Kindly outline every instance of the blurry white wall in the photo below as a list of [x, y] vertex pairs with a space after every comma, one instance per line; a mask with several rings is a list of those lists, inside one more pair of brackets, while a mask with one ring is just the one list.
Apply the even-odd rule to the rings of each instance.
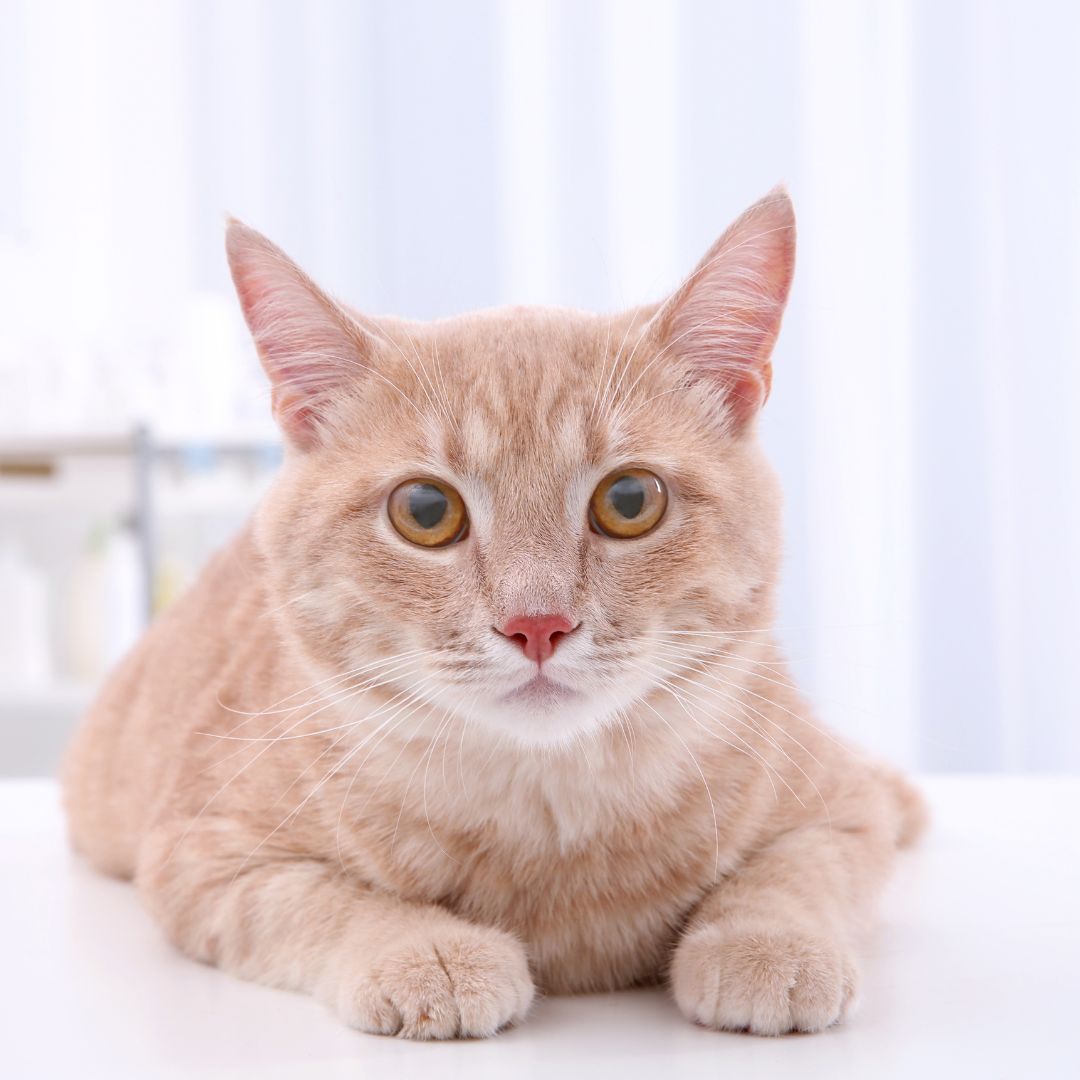
[[789, 493], [783, 632], [827, 722], [900, 761], [933, 769], [1080, 769], [1080, 568], [1080, 120], [1080, 8], [1070, 3], [988, 0], [762, 0], [439, 2], [435, 0], [159, 0], [153, 2], [0, 1], [0, 435], [112, 430], [140, 420], [176, 439], [269, 432], [267, 396], [233, 307], [220, 245], [224, 210], [269, 233], [329, 288], [359, 307], [424, 318], [513, 300], [610, 309], [663, 295], [732, 217], [780, 179], [792, 189], [800, 219], [800, 263], [764, 431]]

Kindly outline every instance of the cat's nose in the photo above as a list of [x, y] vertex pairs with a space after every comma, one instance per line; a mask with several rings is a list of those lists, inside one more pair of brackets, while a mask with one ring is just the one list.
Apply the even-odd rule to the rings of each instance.
[[530, 660], [541, 663], [552, 655], [558, 642], [579, 626], [563, 615], [546, 614], [535, 616], [516, 616], [508, 620], [500, 627], [494, 628], [501, 634], [521, 647], [526, 657]]

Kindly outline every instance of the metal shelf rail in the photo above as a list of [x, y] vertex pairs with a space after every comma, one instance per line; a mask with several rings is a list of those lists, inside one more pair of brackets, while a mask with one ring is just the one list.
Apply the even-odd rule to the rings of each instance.
[[182, 463], [196, 456], [209, 456], [215, 459], [245, 459], [265, 465], [280, 461], [281, 449], [277, 442], [255, 440], [175, 441], [156, 441], [146, 425], [138, 425], [128, 434], [13, 438], [0, 439], [0, 478], [43, 478], [58, 474], [64, 458], [83, 457], [129, 458], [133, 497], [129, 523], [136, 538], [146, 601], [145, 617], [148, 623], [153, 613], [155, 568], [153, 468], [158, 463]]

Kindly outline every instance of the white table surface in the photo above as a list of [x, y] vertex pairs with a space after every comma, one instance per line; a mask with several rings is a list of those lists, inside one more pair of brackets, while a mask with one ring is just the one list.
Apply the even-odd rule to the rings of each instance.
[[420, 1044], [352, 1032], [304, 996], [249, 985], [174, 953], [139, 906], [131, 886], [96, 876], [67, 853], [55, 784], [38, 780], [0, 783], [0, 1077], [164, 1076], [430, 1078], [605, 1077], [748, 1077], [968, 1077], [1080, 1077], [1080, 777], [939, 777], [923, 781], [936, 816], [933, 831], [918, 853], [905, 855], [883, 905], [882, 923], [865, 946], [863, 1005], [848, 1022], [821, 1035], [766, 1039], [701, 1030], [684, 1021], [661, 990], [543, 1000], [525, 1024], [488, 1041]]

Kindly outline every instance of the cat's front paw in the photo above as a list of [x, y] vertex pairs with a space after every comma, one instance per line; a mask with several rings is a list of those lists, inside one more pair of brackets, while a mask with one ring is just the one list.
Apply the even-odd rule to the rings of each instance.
[[364, 1031], [423, 1039], [491, 1036], [502, 1027], [524, 1018], [535, 992], [524, 949], [517, 939], [498, 930], [465, 924], [437, 925], [412, 933], [380, 951], [360, 972], [343, 971], [338, 990], [337, 1010], [345, 1022]]
[[847, 950], [823, 936], [800, 930], [769, 926], [754, 928], [711, 925], [692, 932], [679, 944], [672, 962], [671, 981], [677, 1004], [688, 1018], [709, 1027], [773, 1036], [793, 1031], [818, 1032], [839, 1021], [854, 996], [856, 979], [855, 965]]

